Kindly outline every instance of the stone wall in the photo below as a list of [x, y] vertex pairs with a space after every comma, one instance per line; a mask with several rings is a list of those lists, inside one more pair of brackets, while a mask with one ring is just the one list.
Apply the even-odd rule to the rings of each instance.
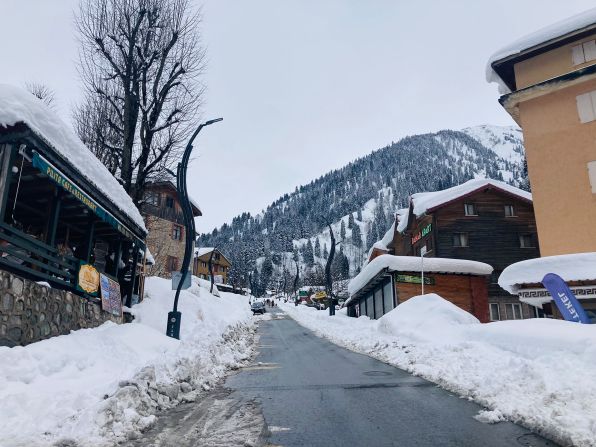
[[111, 320], [117, 323], [121, 323], [122, 319], [103, 311], [99, 305], [70, 292], [54, 289], [20, 277], [4, 271], [0, 271], [0, 346], [8, 346], [25, 345], [58, 335], [67, 334], [72, 330], [99, 326], [106, 321]]

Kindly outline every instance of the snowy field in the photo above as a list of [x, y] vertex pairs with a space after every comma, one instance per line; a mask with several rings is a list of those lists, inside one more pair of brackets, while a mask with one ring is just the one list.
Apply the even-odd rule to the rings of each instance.
[[194, 401], [229, 369], [241, 366], [252, 353], [255, 324], [246, 297], [220, 292], [221, 297], [214, 297], [194, 279], [193, 287], [181, 293], [179, 309], [182, 313], [180, 341], [165, 336], [166, 313], [171, 310], [174, 292], [170, 290], [171, 281], [158, 278], [148, 278], [146, 284], [146, 299], [134, 308], [135, 320], [132, 324], [119, 325], [109, 322], [97, 328], [81, 330], [23, 347], [10, 348], [0, 347], [0, 447], [69, 446], [114, 446], [116, 442], [132, 438], [155, 422], [157, 412], [183, 402]]
[[410, 299], [377, 321], [364, 316], [357, 319], [347, 317], [343, 308], [335, 317], [329, 317], [327, 312], [281, 303], [280, 307], [301, 324], [341, 346], [374, 357], [432, 381], [449, 390], [479, 403], [487, 408], [475, 417], [482, 422], [491, 423], [507, 420], [519, 423], [557, 441], [563, 445], [596, 446], [596, 325], [583, 325], [558, 320], [538, 319], [496, 322], [481, 325], [476, 318], [436, 295], [430, 294]]

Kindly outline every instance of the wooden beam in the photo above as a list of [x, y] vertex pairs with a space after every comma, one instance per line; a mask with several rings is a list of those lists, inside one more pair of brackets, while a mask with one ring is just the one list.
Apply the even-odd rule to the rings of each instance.
[[91, 256], [93, 248], [93, 244], [95, 229], [95, 221], [93, 216], [90, 216], [89, 221], [90, 224], [88, 229], [87, 246], [86, 248], [87, 250], [85, 259], [88, 264], [90, 261]]
[[2, 144], [0, 147], [0, 222], [4, 222], [5, 215], [12, 174], [12, 163], [14, 159], [15, 149], [11, 144]]
[[59, 219], [62, 195], [63, 195], [62, 190], [55, 188], [54, 191], [54, 196], [51, 202], [50, 219], [49, 217], [46, 233], [47, 236], [46, 241], [48, 245], [55, 246], [56, 233]]

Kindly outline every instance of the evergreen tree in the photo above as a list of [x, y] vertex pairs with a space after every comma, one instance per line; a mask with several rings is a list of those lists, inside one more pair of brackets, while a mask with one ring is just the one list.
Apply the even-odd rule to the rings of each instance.
[[318, 236], [315, 240], [314, 251], [314, 255], [317, 257], [321, 257], [321, 249], [320, 244]]
[[260, 278], [260, 286], [259, 288], [262, 293], [266, 292], [268, 286], [273, 273], [273, 265], [272, 261], [270, 257], [266, 257], [261, 269]]
[[354, 226], [354, 218], [353, 213], [351, 213], [349, 214], [348, 223], [348, 229], [352, 229]]
[[325, 243], [324, 242], [323, 251], [323, 258], [327, 259], [329, 255], [329, 253], [327, 248], [327, 244]]
[[346, 234], [346, 229], [345, 224], [342, 218], [340, 226], [340, 237], [342, 241], [345, 240]]
[[352, 244], [356, 247], [360, 248], [363, 244], [361, 230], [359, 225], [355, 223], [352, 229]]
[[314, 252], [313, 247], [310, 238], [305, 246], [305, 249], [303, 254], [304, 258], [304, 260], [307, 266], [312, 267], [314, 264]]
[[362, 220], [362, 210], [359, 208], [357, 211], [357, 220], [361, 222], [362, 222], [363, 218]]

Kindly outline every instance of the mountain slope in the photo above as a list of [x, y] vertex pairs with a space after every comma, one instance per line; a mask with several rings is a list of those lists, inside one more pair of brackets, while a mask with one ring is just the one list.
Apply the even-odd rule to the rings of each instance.
[[475, 177], [486, 177], [503, 180], [517, 186], [526, 184], [523, 167], [524, 153], [521, 131], [514, 127], [503, 127], [483, 125], [458, 131], [444, 130], [439, 132], [406, 137], [336, 170], [332, 171], [280, 198], [256, 216], [244, 213], [211, 233], [200, 235], [197, 246], [217, 246], [232, 260], [231, 282], [247, 286], [250, 278], [253, 289], [261, 291], [267, 287], [290, 287], [293, 283], [297, 260], [300, 270], [301, 282], [320, 282], [326, 254], [330, 247], [330, 236], [326, 225], [331, 224], [338, 242], [338, 276], [345, 277], [358, 271], [370, 246], [384, 235], [391, 225], [396, 210], [407, 205], [408, 195], [417, 192], [438, 190], [453, 186]]

